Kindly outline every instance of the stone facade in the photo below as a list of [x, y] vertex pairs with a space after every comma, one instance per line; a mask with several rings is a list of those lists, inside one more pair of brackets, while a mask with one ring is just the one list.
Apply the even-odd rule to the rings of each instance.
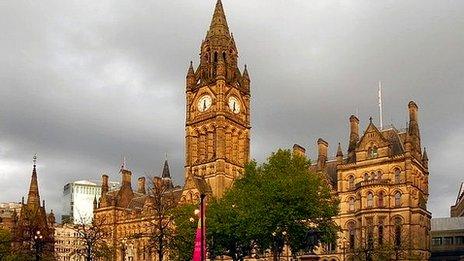
[[431, 213], [427, 210], [428, 188], [428, 160], [426, 151], [421, 149], [421, 142], [418, 121], [418, 106], [413, 101], [408, 104], [409, 114], [409, 127], [405, 130], [397, 130], [392, 126], [381, 130], [373, 124], [372, 119], [363, 134], [359, 136], [359, 119], [355, 116], [350, 117], [350, 131], [347, 152], [345, 156], [339, 143], [335, 159], [328, 159], [328, 143], [321, 139], [317, 140], [318, 150], [318, 158], [312, 167], [312, 171], [324, 173], [334, 192], [340, 198], [340, 214], [334, 219], [342, 230], [339, 234], [339, 240], [335, 245], [325, 246], [320, 249], [322, 260], [341, 260], [355, 256], [362, 256], [367, 260], [381, 251], [386, 252], [389, 248], [398, 259], [407, 260], [414, 258], [426, 261], [430, 255], [430, 223]]
[[0, 229], [3, 229], [12, 232], [13, 228], [17, 221], [22, 205], [21, 203], [16, 203], [10, 202], [12, 203], [0, 203]]
[[[138, 178], [136, 191], [132, 189], [132, 172], [123, 167], [120, 171], [121, 179], [121, 188], [109, 191], [109, 178], [106, 174], [102, 176], [102, 194], [98, 203], [95, 201], [94, 214], [95, 224], [101, 227], [105, 233], [105, 238], [103, 239], [112, 251], [112, 257], [116, 260], [156, 260], [156, 254], [150, 239], [154, 229], [154, 224], [157, 219], [155, 214], [154, 207], [156, 200], [150, 185], [146, 186], [146, 177]], [[179, 202], [181, 191], [181, 187], [174, 187], [171, 178], [168, 163], [166, 159], [163, 169], [162, 177], [154, 177], [151, 185], [161, 184], [166, 188], [163, 192], [167, 199], [170, 196], [172, 201]]]

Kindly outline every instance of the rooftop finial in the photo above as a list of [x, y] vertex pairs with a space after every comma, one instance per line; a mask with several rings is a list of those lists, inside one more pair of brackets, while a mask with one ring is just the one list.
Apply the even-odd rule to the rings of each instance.
[[122, 156], [121, 171], [125, 169], [126, 169], [126, 157], [124, 156]]
[[38, 153], [34, 154], [33, 159], [33, 164], [34, 168], [35, 168], [37, 161], [37, 154]]

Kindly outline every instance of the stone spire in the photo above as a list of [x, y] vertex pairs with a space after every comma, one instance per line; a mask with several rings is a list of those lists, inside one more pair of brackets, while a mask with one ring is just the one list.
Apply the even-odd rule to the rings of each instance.
[[33, 160], [33, 169], [32, 174], [29, 191], [28, 194], [27, 205], [35, 207], [39, 207], [40, 205], [40, 198], [39, 193], [37, 176], [36, 167], [37, 155], [34, 155]]
[[338, 143], [338, 147], [336, 156], [339, 157], [339, 156], [343, 157], [343, 153], [342, 150], [341, 145], [342, 144]]
[[[195, 73], [195, 79], [190, 71], [187, 76], [187, 89], [193, 89], [198, 86], [202, 86], [206, 83], [213, 83], [219, 80], [224, 81], [229, 84], [239, 86], [244, 92], [248, 92], [247, 86], [242, 86], [242, 75], [238, 66], [238, 53], [233, 35], [230, 33], [225, 14], [222, 2], [218, 0], [214, 11], [210, 26], [208, 30], [205, 38], [201, 46], [200, 59], [200, 63], [197, 70], [193, 70]], [[249, 79], [244, 81], [249, 83]]]
[[338, 145], [336, 156], [338, 164], [341, 164], [343, 161], [343, 154], [342, 150], [341, 145], [339, 142]]
[[162, 178], [165, 179], [171, 179], [169, 166], [167, 158], [166, 157], [166, 161], [165, 159], [162, 175]]
[[218, 37], [225, 37], [230, 38], [230, 34], [225, 14], [221, 0], [218, 0], [216, 4], [216, 5], [209, 29], [207, 34], [207, 38]]

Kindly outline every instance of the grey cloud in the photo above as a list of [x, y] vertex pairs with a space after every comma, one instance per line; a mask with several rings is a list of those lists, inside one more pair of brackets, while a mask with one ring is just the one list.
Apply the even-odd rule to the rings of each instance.
[[[209, 25], [215, 1], [47, 1], [43, 2], [11, 1], [1, 3], [0, 80], [0, 201], [17, 201], [26, 194], [31, 170], [31, 156], [39, 152], [39, 182], [42, 194], [50, 208], [59, 209], [61, 189], [66, 182], [81, 178], [98, 179], [102, 172], [110, 173], [111, 179], [120, 179], [116, 174], [122, 154], [126, 155], [129, 167], [139, 176], [147, 172], [160, 172], [165, 152], [169, 152], [170, 164], [177, 183], [183, 183], [184, 126], [184, 89], [185, 75], [190, 59], [197, 65], [199, 47]], [[413, 98], [419, 105], [423, 144], [428, 148], [430, 163], [430, 208], [435, 216], [446, 216], [462, 179], [459, 169], [459, 159], [463, 157], [463, 86], [464, 34], [463, 3], [456, 1], [285, 1], [271, 0], [249, 1], [223, 1], [231, 30], [234, 34], [239, 49], [241, 65], [247, 64], [252, 78], [252, 154], [255, 159], [264, 160], [271, 151], [298, 143], [306, 147], [314, 159], [316, 138], [321, 137], [329, 141], [332, 155], [340, 141], [346, 150], [349, 115], [358, 110], [363, 128], [371, 115], [377, 122], [377, 81], [383, 80], [385, 121], [401, 129], [407, 120], [406, 103]]]

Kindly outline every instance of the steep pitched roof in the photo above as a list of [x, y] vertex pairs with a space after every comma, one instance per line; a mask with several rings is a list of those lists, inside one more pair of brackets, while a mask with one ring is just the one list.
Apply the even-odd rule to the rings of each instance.
[[36, 162], [37, 156], [34, 156], [34, 161], [32, 174], [29, 191], [28, 194], [27, 205], [30, 207], [39, 207], [40, 205], [40, 197], [39, 193], [37, 175], [36, 166]]
[[219, 36], [224, 36], [228, 38], [230, 38], [230, 34], [225, 14], [221, 0], [218, 0], [216, 4], [216, 5], [209, 29], [207, 34], [207, 38], [209, 38]]
[[169, 179], [171, 178], [170, 174], [169, 163], [168, 165], [168, 160], [166, 159], [164, 163], [163, 171], [162, 174], [162, 178], [169, 178]]

